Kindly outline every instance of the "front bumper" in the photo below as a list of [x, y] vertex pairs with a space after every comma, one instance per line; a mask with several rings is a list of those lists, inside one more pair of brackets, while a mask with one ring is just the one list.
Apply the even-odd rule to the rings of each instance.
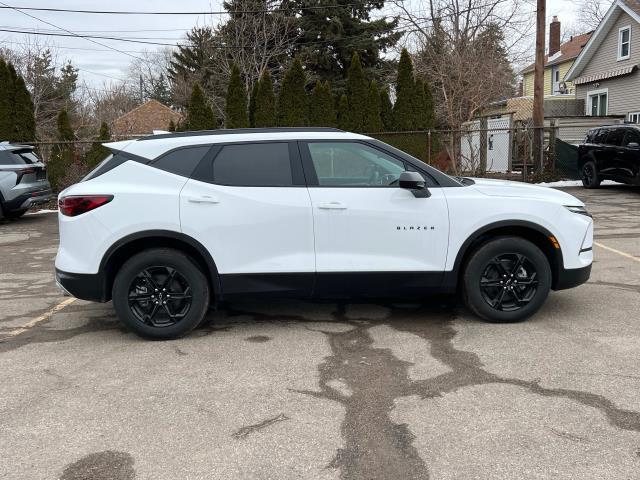
[[51, 189], [47, 188], [47, 189], [28, 192], [23, 193], [16, 197], [10, 200], [5, 202], [4, 207], [6, 211], [16, 211], [28, 209], [34, 206], [46, 203], [52, 199], [54, 195]]
[[553, 287], [554, 290], [560, 290], [572, 288], [581, 285], [589, 280], [592, 267], [592, 263], [582, 268], [570, 269], [561, 268], [557, 273]]
[[110, 300], [110, 292], [107, 292], [105, 275], [99, 274], [85, 274], [66, 272], [56, 269], [55, 276], [56, 282], [64, 292], [79, 299], [97, 302], [106, 302]]

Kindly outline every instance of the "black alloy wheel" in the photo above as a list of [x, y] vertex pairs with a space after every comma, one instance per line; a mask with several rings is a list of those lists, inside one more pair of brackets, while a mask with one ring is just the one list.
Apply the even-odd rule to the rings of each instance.
[[177, 269], [165, 266], [153, 266], [144, 269], [134, 278], [129, 288], [128, 300], [130, 308], [134, 316], [141, 322], [153, 327], [160, 328], [174, 325], [182, 320], [190, 310], [192, 302], [192, 289], [187, 280]]
[[175, 339], [185, 335], [198, 326], [205, 318], [206, 312], [210, 305], [210, 289], [208, 280], [203, 270], [193, 258], [176, 249], [164, 248], [150, 248], [134, 255], [126, 261], [118, 271], [113, 284], [112, 293], [113, 305], [121, 321], [130, 329], [142, 337], [157, 340]]
[[530, 259], [521, 253], [506, 253], [493, 258], [486, 267], [481, 277], [479, 285], [482, 296], [489, 306], [494, 309], [507, 312], [519, 310], [528, 304], [535, 296], [538, 284], [536, 268]]
[[584, 164], [581, 171], [581, 178], [584, 188], [596, 188], [600, 185], [601, 181], [600, 177], [599, 177], [595, 163], [593, 161], [589, 161]]
[[539, 310], [547, 298], [553, 279], [550, 261], [538, 246], [519, 236], [505, 236], [488, 240], [473, 251], [463, 269], [462, 278], [462, 292], [465, 303], [472, 312], [486, 321], [500, 323], [516, 322], [526, 319]]

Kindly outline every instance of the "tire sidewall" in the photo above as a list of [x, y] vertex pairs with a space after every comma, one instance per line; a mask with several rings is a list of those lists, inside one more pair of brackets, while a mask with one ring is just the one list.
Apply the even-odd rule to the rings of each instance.
[[[536, 245], [524, 239], [515, 237], [503, 237], [487, 242], [474, 252], [465, 267], [463, 275], [463, 297], [468, 307], [477, 315], [487, 321], [498, 323], [508, 323], [521, 321], [536, 313], [546, 300], [552, 283], [552, 274], [548, 259]], [[528, 304], [516, 311], [506, 312], [494, 309], [488, 304], [482, 296], [479, 285], [481, 277], [488, 263], [495, 257], [507, 253], [515, 253], [524, 254], [535, 266], [537, 273], [538, 287], [534, 296]]]
[[[589, 161], [583, 165], [581, 175], [581, 180], [584, 187], [588, 189], [596, 188], [600, 185], [601, 181], [599, 177], [595, 162]], [[584, 171], [587, 166], [591, 167], [593, 171], [593, 177], [591, 182], [587, 182], [584, 175]]]
[[[117, 274], [113, 285], [112, 296], [114, 307], [119, 318], [127, 327], [142, 337], [157, 340], [165, 340], [178, 338], [184, 336], [201, 323], [208, 309], [210, 295], [208, 282], [204, 274], [190, 258], [177, 250], [169, 249], [151, 249], [137, 254], [130, 258], [121, 268]], [[144, 269], [153, 266], [164, 266], [174, 268], [184, 277], [191, 287], [193, 296], [191, 306], [186, 316], [174, 325], [166, 327], [154, 327], [144, 324], [137, 319], [129, 307], [128, 301], [129, 287], [136, 276]]]

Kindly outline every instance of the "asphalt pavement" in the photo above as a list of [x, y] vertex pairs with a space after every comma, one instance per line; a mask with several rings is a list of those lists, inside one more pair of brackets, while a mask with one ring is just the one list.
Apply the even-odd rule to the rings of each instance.
[[279, 301], [237, 302], [209, 314], [208, 323], [185, 338], [169, 342], [145, 342], [121, 327], [110, 304], [96, 304], [62, 297], [55, 286], [52, 272], [57, 243], [57, 221], [55, 213], [30, 214], [16, 221], [0, 221], [0, 479], [80, 479], [186, 479], [639, 479], [640, 471], [640, 188], [611, 186], [597, 190], [567, 189], [585, 201], [596, 222], [592, 280], [577, 289], [553, 293], [537, 316], [520, 324], [497, 325], [480, 322], [452, 298], [431, 298], [420, 304], [390, 303], [367, 304]]

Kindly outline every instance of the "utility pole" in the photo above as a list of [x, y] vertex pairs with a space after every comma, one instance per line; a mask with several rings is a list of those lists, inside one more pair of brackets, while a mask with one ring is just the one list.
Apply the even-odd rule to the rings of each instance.
[[546, 11], [546, 0], [537, 0], [536, 33], [536, 51], [534, 73], [534, 91], [533, 120], [534, 134], [533, 139], [534, 167], [537, 171], [541, 171], [543, 166], [544, 128], [544, 66]]

